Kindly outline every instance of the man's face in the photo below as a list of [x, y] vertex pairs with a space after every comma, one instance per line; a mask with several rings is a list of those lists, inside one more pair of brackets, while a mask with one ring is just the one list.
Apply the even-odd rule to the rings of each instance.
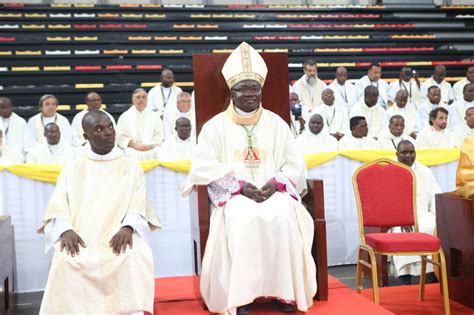
[[441, 99], [441, 92], [439, 88], [432, 88], [428, 93], [428, 97], [429, 101], [433, 104], [439, 104], [439, 103]]
[[377, 89], [373, 88], [375, 89], [370, 89], [364, 98], [365, 102], [368, 107], [372, 107], [376, 105], [377, 103], [379, 94]]
[[397, 137], [400, 137], [403, 133], [405, 126], [404, 119], [402, 118], [393, 118], [390, 123], [389, 125], [389, 129], [391, 134]]
[[414, 147], [413, 144], [404, 143], [399, 146], [399, 147], [396, 154], [398, 162], [399, 162], [408, 166], [411, 167], [415, 161], [416, 157], [416, 152]]
[[290, 100], [290, 108], [296, 104], [300, 103], [299, 102], [299, 98], [298, 96], [295, 92], [291, 92], [290, 95], [289, 102]]
[[133, 105], [137, 108], [137, 110], [141, 112], [142, 111], [146, 108], [147, 102], [147, 94], [144, 90], [140, 90], [134, 94], [133, 93], [132, 100]]
[[245, 80], [236, 84], [231, 90], [231, 97], [233, 102], [236, 107], [245, 112], [251, 112], [255, 110], [259, 107], [261, 100], [262, 89], [260, 84], [258, 82], [251, 80]]
[[381, 77], [382, 71], [381, 67], [374, 66], [369, 70], [368, 71], [368, 76], [370, 81], [374, 82], [378, 81]]
[[364, 119], [365, 120], [360, 120], [358, 124], [352, 129], [352, 135], [357, 138], [362, 138], [367, 136], [368, 134], [368, 126], [366, 120]]
[[344, 85], [348, 77], [348, 73], [347, 70], [343, 69], [338, 69], [336, 72], [336, 79], [338, 84], [343, 85]]
[[317, 66], [315, 65], [306, 65], [303, 70], [304, 70], [304, 72], [307, 77], [311, 77], [313, 78], [317, 77]]
[[177, 107], [180, 112], [185, 113], [189, 112], [191, 108], [191, 97], [187, 95], [182, 95], [184, 96], [179, 97], [177, 101]]
[[56, 113], [57, 109], [57, 105], [58, 105], [55, 98], [54, 98], [51, 97], [44, 100], [41, 106], [41, 111], [44, 117], [53, 117]]
[[446, 129], [448, 120], [448, 115], [440, 111], [438, 111], [436, 118], [432, 120], [433, 126], [437, 131]]
[[474, 128], [474, 107], [470, 107], [466, 112], [466, 116], [465, 119], [466, 123], [470, 128]]
[[464, 99], [468, 102], [472, 102], [474, 99], [474, 84], [469, 84], [465, 89], [463, 93]]
[[324, 126], [324, 123], [322, 118], [318, 115], [315, 115], [311, 117], [308, 124], [310, 132], [316, 135], [320, 133]]
[[100, 109], [102, 104], [102, 100], [99, 94], [95, 93], [91, 93], [87, 96], [86, 101], [86, 103], [89, 110], [96, 109]]
[[55, 145], [59, 143], [60, 139], [60, 130], [58, 126], [54, 124], [55, 125], [48, 125], [45, 127], [44, 136], [46, 137], [47, 141], [47, 143], [51, 145]]
[[333, 90], [329, 89], [325, 89], [322, 93], [322, 99], [324, 103], [325, 104], [331, 106], [335, 103], [334, 102], [335, 99]]
[[179, 138], [182, 140], [186, 140], [190, 137], [191, 131], [191, 124], [188, 118], [181, 118], [176, 121], [176, 125], [175, 129]]
[[466, 78], [467, 78], [469, 82], [474, 83], [474, 66], [470, 66], [467, 71], [466, 74]]
[[405, 107], [407, 103], [408, 97], [407, 93], [397, 93], [395, 100], [396, 105], [400, 108], [404, 108]]
[[400, 79], [406, 82], [410, 81], [411, 80], [413, 75], [411, 69], [405, 69], [401, 71], [400, 75]]
[[433, 79], [438, 83], [440, 83], [445, 79], [446, 75], [446, 70], [442, 68], [437, 68], [439, 69], [435, 69], [435, 71], [433, 73]]
[[174, 83], [174, 73], [170, 70], [166, 70], [164, 71], [163, 71], [160, 77], [161, 85], [164, 87], [171, 87]]
[[108, 116], [105, 114], [96, 117], [98, 118], [84, 130], [84, 138], [89, 141], [91, 147], [93, 151], [99, 154], [105, 154], [109, 152], [114, 148], [115, 144], [115, 130], [112, 122]]
[[4, 99], [4, 100], [0, 102], [0, 114], [2, 118], [9, 118], [11, 115], [13, 111], [13, 107], [11, 101], [7, 100]]

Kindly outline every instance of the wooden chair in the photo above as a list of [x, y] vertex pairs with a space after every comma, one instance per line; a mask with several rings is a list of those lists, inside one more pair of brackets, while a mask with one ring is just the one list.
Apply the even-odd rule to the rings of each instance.
[[[363, 264], [372, 270], [373, 299], [374, 303], [379, 304], [378, 280], [376, 256], [382, 256], [392, 255], [407, 256], [420, 255], [422, 264], [421, 269], [419, 299], [423, 301], [424, 295], [426, 264], [429, 262], [440, 267], [442, 275], [440, 283], [442, 288], [445, 314], [450, 314], [449, 299], [447, 282], [445, 257], [438, 238], [432, 235], [419, 232], [416, 210], [416, 184], [415, 175], [411, 169], [405, 165], [388, 159], [380, 159], [364, 165], [357, 169], [353, 176], [353, 182], [358, 214], [360, 239], [361, 243], [358, 250], [357, 273], [357, 293], [361, 292], [361, 270]], [[387, 228], [397, 226], [414, 226], [414, 232], [406, 233], [364, 233], [364, 227], [380, 227]], [[362, 252], [367, 252], [370, 258], [368, 263], [361, 258]], [[434, 261], [427, 256], [440, 256], [440, 262]]]
[[[196, 134], [198, 134], [203, 124], [215, 115], [225, 110], [230, 102], [229, 90], [221, 73], [222, 67], [229, 54], [203, 54], [193, 56], [195, 109], [196, 113]], [[316, 263], [318, 291], [316, 296], [317, 300], [328, 300], [328, 277], [327, 262], [326, 229], [324, 214], [324, 205], [323, 182], [319, 180], [308, 180], [308, 193], [303, 200], [313, 218], [315, 226], [315, 231], [312, 251], [313, 257]], [[268, 74], [263, 90], [262, 102], [265, 108], [278, 114], [289, 124], [290, 120], [288, 74], [288, 58], [286, 53], [263, 53], [262, 55], [268, 67]], [[192, 206], [193, 238], [194, 243], [195, 273], [199, 274], [201, 260], [203, 256], [209, 230], [210, 210], [207, 186], [198, 186], [197, 190], [196, 199], [191, 202]]]

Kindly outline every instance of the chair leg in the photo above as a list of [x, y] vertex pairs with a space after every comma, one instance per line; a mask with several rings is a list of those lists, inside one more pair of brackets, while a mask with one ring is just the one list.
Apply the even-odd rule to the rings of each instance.
[[446, 262], [443, 250], [440, 247], [439, 256], [441, 267], [441, 279], [443, 296], [444, 306], [445, 315], [450, 315], [449, 294], [448, 290], [447, 275], [446, 266]]
[[425, 283], [426, 277], [426, 269], [427, 263], [426, 256], [422, 255], [421, 256], [421, 269], [420, 280], [419, 297], [419, 301], [424, 300]]
[[368, 251], [369, 254], [371, 267], [372, 275], [373, 295], [373, 300], [375, 304], [379, 304], [379, 297], [378, 284], [377, 267], [377, 263], [374, 252], [371, 250]]
[[360, 262], [362, 250], [360, 247], [358, 250], [357, 262], [356, 281], [356, 289], [358, 294], [360, 294], [362, 289], [361, 280], [362, 269], [362, 265]]

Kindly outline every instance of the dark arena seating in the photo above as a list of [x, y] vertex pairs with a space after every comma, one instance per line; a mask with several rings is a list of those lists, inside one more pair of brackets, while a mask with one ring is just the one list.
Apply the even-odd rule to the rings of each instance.
[[448, 69], [448, 80], [452, 83], [464, 77], [467, 66], [473, 64], [474, 40], [474, 6], [370, 6], [319, 6], [265, 5], [243, 6], [169, 5], [127, 5], [57, 4], [43, 5], [1, 4], [0, 9], [0, 75], [1, 95], [11, 97], [19, 115], [27, 117], [37, 113], [39, 96], [48, 93], [55, 94], [59, 100], [61, 113], [70, 118], [83, 106], [85, 94], [90, 91], [100, 92], [108, 111], [116, 115], [124, 111], [130, 103], [131, 91], [138, 86], [150, 88], [158, 82], [161, 69], [167, 66], [175, 72], [177, 85], [188, 91], [193, 89], [192, 54], [229, 52], [243, 41], [249, 42], [252, 46], [265, 52], [289, 52], [289, 78], [296, 81], [302, 74], [302, 63], [309, 58], [317, 59], [319, 77], [328, 81], [333, 79], [336, 68], [342, 65], [348, 68], [350, 79], [357, 79], [364, 75], [370, 62], [382, 62], [383, 78], [388, 81], [397, 79], [401, 67], [407, 65], [417, 70], [421, 79], [430, 77], [435, 64], [445, 64]]

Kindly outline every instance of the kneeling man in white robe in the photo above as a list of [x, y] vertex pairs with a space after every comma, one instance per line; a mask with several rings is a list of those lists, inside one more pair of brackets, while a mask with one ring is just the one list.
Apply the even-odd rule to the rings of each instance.
[[204, 124], [200, 133], [197, 146], [192, 159], [192, 167], [182, 191], [184, 195], [189, 194], [195, 185], [207, 185], [212, 205], [212, 214], [209, 234], [202, 263], [200, 286], [203, 299], [211, 312], [230, 314], [248, 314], [251, 302], [260, 297], [272, 297], [283, 311], [307, 311], [312, 304], [316, 291], [316, 268], [311, 253], [314, 224], [310, 215], [302, 204], [300, 195], [306, 191], [305, 163], [288, 126], [278, 115], [263, 108], [261, 102], [262, 87], [267, 73], [267, 67], [262, 57], [246, 43], [242, 43], [229, 57], [223, 67], [222, 72], [230, 89], [231, 102], [226, 111], [218, 114]]
[[[423, 164], [416, 162], [416, 152], [413, 143], [407, 140], [403, 140], [398, 144], [397, 151], [397, 158], [398, 162], [402, 163], [412, 168], [416, 179], [416, 208], [419, 232], [434, 234], [436, 226], [436, 218], [435, 195], [442, 192], [440, 187], [435, 179], [431, 170]], [[411, 284], [411, 276], [419, 276], [421, 272], [421, 260], [420, 256], [392, 256], [393, 266], [395, 270], [395, 275], [401, 278], [403, 284]], [[413, 232], [413, 227], [409, 226], [392, 228], [392, 232]], [[427, 264], [427, 273], [433, 272], [432, 264]]]
[[112, 122], [105, 112], [92, 109], [83, 119], [84, 136], [90, 144], [80, 157], [66, 165], [59, 176], [57, 184], [46, 210], [38, 232], [45, 235], [47, 252], [53, 248], [54, 253], [41, 306], [40, 313], [45, 315], [66, 314], [128, 314], [146, 312], [153, 313], [154, 287], [153, 255], [147, 241], [151, 231], [161, 226], [153, 211], [148, 205], [143, 171], [138, 163], [124, 156], [121, 150], [115, 148], [115, 130]]
[[61, 140], [61, 132], [59, 126], [54, 123], [48, 123], [44, 128], [44, 135], [46, 139], [46, 142], [36, 144], [29, 152], [27, 156], [27, 163], [34, 164], [64, 164], [72, 160], [75, 154], [75, 149], [68, 143]]

